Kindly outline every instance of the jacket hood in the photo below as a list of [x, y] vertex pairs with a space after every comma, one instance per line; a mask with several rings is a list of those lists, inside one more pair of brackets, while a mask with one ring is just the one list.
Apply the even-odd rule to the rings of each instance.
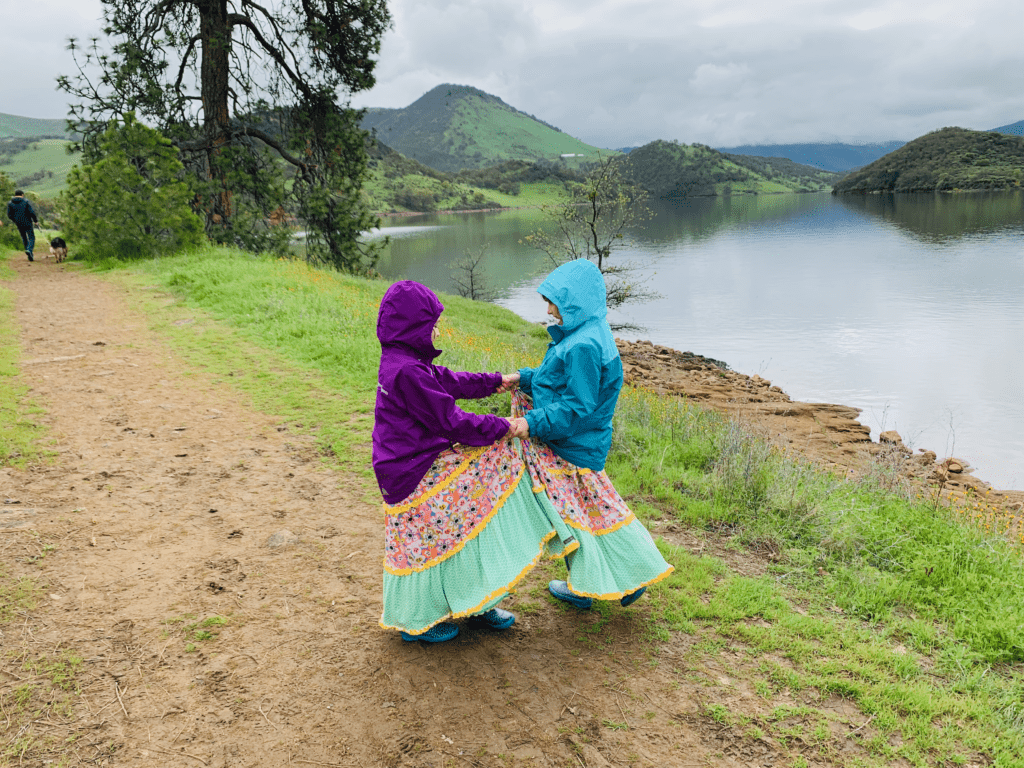
[[429, 361], [440, 354], [431, 341], [431, 333], [444, 308], [434, 293], [427, 287], [414, 281], [398, 281], [390, 286], [381, 301], [378, 317], [377, 336], [382, 346], [405, 346], [419, 357]]
[[549, 326], [549, 332], [560, 328], [564, 333], [570, 333], [586, 322], [593, 319], [603, 320], [607, 317], [606, 288], [604, 277], [594, 262], [582, 258], [570, 261], [556, 268], [542, 283], [537, 289], [539, 293], [556, 305], [562, 317], [561, 326]]
[[27, 199], [23, 197], [15, 197], [17, 196], [11, 198], [10, 203], [12, 205], [19, 207], [23, 206], [28, 203]]

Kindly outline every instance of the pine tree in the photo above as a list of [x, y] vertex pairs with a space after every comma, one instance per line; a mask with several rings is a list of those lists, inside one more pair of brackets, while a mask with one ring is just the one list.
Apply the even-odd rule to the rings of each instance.
[[[211, 239], [254, 249], [267, 247], [273, 240], [266, 224], [272, 215], [295, 214], [311, 228], [317, 257], [349, 271], [367, 267], [374, 255], [358, 243], [355, 234], [376, 224], [358, 193], [367, 171], [364, 134], [358, 127], [360, 114], [349, 107], [350, 95], [373, 86], [374, 58], [391, 20], [384, 0], [286, 0], [265, 5], [251, 0], [102, 0], [106, 35], [112, 43], [108, 52], [94, 39], [73, 77], [59, 77], [59, 86], [80, 101], [72, 106], [70, 123], [83, 137], [83, 148], [94, 160], [99, 138], [108, 125], [130, 112], [167, 135], [181, 152], [182, 161], [197, 181], [195, 206]], [[281, 169], [286, 168], [294, 183], [287, 184]], [[70, 49], [80, 51], [78, 41], [71, 40]]]

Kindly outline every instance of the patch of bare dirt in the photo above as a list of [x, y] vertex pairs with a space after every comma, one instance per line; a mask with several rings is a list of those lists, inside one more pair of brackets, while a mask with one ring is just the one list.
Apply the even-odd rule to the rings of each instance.
[[623, 362], [626, 381], [661, 394], [683, 396], [697, 403], [729, 415], [770, 437], [794, 453], [829, 468], [851, 475], [862, 474], [879, 462], [916, 485], [949, 500], [954, 493], [962, 497], [965, 491], [986, 499], [988, 503], [1014, 511], [1024, 510], [1024, 491], [998, 490], [976, 476], [967, 461], [953, 457], [938, 458], [934, 452], [922, 449], [915, 453], [905, 446], [897, 432], [883, 432], [877, 442], [871, 440], [870, 428], [858, 422], [860, 409], [842, 405], [793, 401], [782, 389], [757, 375], [750, 376], [727, 369], [718, 361], [688, 352], [681, 352], [646, 341], [630, 342], [616, 339]]

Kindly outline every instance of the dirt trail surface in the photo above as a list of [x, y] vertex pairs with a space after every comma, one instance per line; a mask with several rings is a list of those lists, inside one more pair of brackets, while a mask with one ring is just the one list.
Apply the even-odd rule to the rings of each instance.
[[[646, 598], [628, 609], [581, 613], [547, 599], [543, 569], [507, 604], [520, 618], [514, 629], [498, 634], [464, 627], [458, 639], [438, 647], [402, 642], [397, 633], [380, 630], [381, 515], [357, 481], [323, 467], [311, 439], [244, 405], [242, 396], [178, 359], [132, 305], [132, 290], [49, 262], [15, 261], [16, 317], [23, 330], [23, 374], [56, 446], [54, 461], [0, 472], [0, 561], [9, 576], [26, 576], [42, 586], [38, 605], [0, 627], [0, 693], [47, 697], [42, 663], [75, 653], [83, 659], [68, 709], [26, 719], [9, 708], [0, 714], [0, 764], [20, 765], [223, 766], [755, 766], [788, 765], [806, 752], [808, 765], [848, 765], [872, 733], [869, 720], [848, 703], [807, 692], [764, 699], [754, 693], [754, 671], [762, 660], [719, 640], [709, 652], [696, 648], [709, 628], [661, 642], [649, 640]], [[778, 705], [798, 706], [813, 699], [817, 709], [835, 714], [827, 750], [718, 722], [709, 714], [712, 703], [746, 714], [755, 725]], [[735, 573], [763, 575], [766, 562], [665, 522], [654, 531], [689, 550], [721, 556]]]

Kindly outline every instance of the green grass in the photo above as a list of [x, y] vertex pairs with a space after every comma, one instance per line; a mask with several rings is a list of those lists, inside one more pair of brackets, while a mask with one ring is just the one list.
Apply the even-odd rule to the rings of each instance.
[[[68, 650], [55, 651], [41, 656], [18, 652], [7, 652], [3, 661], [18, 665], [19, 677], [26, 682], [0, 687], [0, 710], [4, 713], [5, 727], [0, 730], [0, 765], [69, 765], [69, 750], [76, 737], [60, 739], [53, 735], [52, 725], [69, 723], [80, 694], [79, 678], [84, 660], [78, 653]], [[44, 724], [42, 729], [35, 724]]]
[[10, 622], [17, 616], [35, 609], [43, 589], [32, 579], [24, 576], [18, 577], [10, 576], [0, 563], [0, 627]]
[[42, 139], [35, 143], [32, 148], [16, 154], [10, 162], [0, 165], [0, 171], [6, 174], [15, 181], [41, 171], [47, 171], [47, 175], [41, 179], [25, 185], [25, 190], [35, 193], [44, 198], [54, 198], [64, 189], [69, 171], [78, 161], [79, 155], [67, 155], [66, 148], [69, 142], [57, 139]]
[[[859, 482], [848, 481], [791, 458], [722, 417], [683, 401], [627, 388], [620, 399], [608, 473], [636, 512], [646, 519], [678, 522], [696, 530], [727, 531], [739, 552], [747, 546], [777, 553], [762, 576], [740, 575], [722, 560], [658, 542], [677, 572], [650, 589], [650, 597], [626, 614], [605, 604], [587, 616], [576, 641], [580, 648], [605, 649], [610, 626], [624, 615], [637, 624], [655, 661], [659, 645], [686, 638], [679, 676], [708, 688], [705, 716], [737, 735], [765, 733], [790, 752], [793, 765], [807, 753], [835, 763], [842, 743], [829, 734], [838, 730], [856, 745], [860, 764], [881, 766], [900, 760], [916, 767], [978, 763], [1020, 767], [1024, 753], [1024, 565], [1020, 550], [1005, 538], [962, 523], [949, 511], [902, 496], [882, 468]], [[369, 498], [377, 498], [368, 463], [378, 348], [374, 333], [377, 304], [388, 284], [312, 270], [301, 263], [271, 260], [210, 248], [197, 253], [131, 266], [116, 276], [136, 285], [157, 286], [179, 298], [170, 307], [151, 291], [137, 291], [155, 326], [190, 363], [233, 387], [256, 407], [279, 416], [294, 429], [316, 435], [324, 461], [357, 473]], [[465, 370], [506, 370], [539, 363], [548, 337], [544, 330], [494, 306], [444, 296], [442, 365]], [[718, 677], [705, 669], [712, 658], [756, 693], [761, 712], [741, 714], [717, 699]], [[187, 616], [190, 649], [218, 630]], [[508, 413], [507, 396], [473, 402], [474, 411]], [[534, 589], [526, 611], [560, 610]], [[852, 719], [828, 704], [844, 700], [858, 712]]]
[[[14, 302], [13, 292], [0, 285], [0, 465], [24, 467], [28, 462], [46, 454], [41, 444], [44, 433], [40, 425], [30, 417], [42, 411], [26, 399], [28, 387], [13, 380], [19, 371], [20, 345], [18, 340], [19, 330], [13, 316]], [[15, 275], [5, 260], [0, 260], [0, 280], [9, 280]]]
[[492, 189], [485, 190], [489, 198], [497, 202], [504, 207], [514, 208], [521, 207], [538, 207], [542, 205], [554, 205], [566, 197], [563, 184], [548, 182], [535, 182], [523, 184], [518, 195], [507, 195]]

